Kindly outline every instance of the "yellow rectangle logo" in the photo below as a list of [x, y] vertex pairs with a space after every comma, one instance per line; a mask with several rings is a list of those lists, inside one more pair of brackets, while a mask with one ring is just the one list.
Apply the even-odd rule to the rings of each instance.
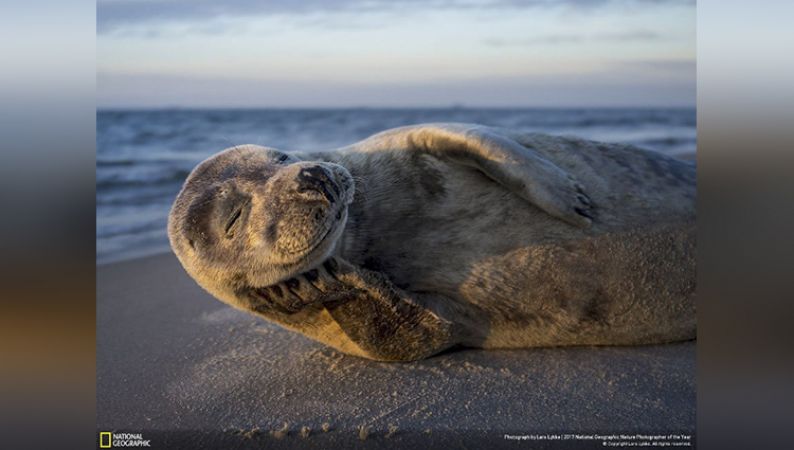
[[112, 437], [112, 433], [110, 432], [100, 432], [99, 437], [99, 447], [102, 448], [111, 448]]

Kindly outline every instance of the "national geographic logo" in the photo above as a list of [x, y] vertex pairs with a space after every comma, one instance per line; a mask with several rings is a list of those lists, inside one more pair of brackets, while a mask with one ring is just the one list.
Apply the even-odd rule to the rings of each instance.
[[151, 447], [150, 440], [144, 439], [142, 433], [126, 433], [104, 432], [99, 432], [99, 447], [102, 448], [139, 447]]

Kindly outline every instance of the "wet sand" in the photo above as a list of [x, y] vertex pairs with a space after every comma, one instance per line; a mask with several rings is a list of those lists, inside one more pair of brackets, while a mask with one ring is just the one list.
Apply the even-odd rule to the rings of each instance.
[[[362, 447], [481, 448], [570, 448], [570, 442], [506, 441], [504, 434], [521, 435], [544, 433], [693, 433], [695, 428], [695, 342], [639, 347], [585, 347], [494, 351], [472, 350], [451, 351], [424, 361], [409, 363], [380, 363], [348, 356], [218, 302], [199, 288], [184, 272], [173, 255], [168, 254], [101, 266], [97, 270], [97, 430], [142, 433], [154, 448], [297, 448]], [[601, 441], [577, 441], [577, 448], [601, 448]]]

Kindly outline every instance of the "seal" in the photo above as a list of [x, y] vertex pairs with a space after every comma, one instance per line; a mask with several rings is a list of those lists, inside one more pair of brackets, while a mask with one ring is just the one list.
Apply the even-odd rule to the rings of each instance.
[[695, 338], [695, 165], [636, 147], [467, 124], [426, 124], [389, 130], [344, 148], [320, 152], [287, 152], [255, 145], [241, 145], [222, 151], [199, 164], [188, 176], [170, 211], [168, 229], [172, 249], [190, 276], [216, 298], [349, 354], [384, 361], [419, 360], [453, 347], [506, 348], [571, 345], [628, 345], [670, 342]]

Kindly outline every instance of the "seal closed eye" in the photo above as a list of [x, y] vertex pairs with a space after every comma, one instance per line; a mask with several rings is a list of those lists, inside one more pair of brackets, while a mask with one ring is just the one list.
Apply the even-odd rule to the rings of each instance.
[[231, 218], [225, 228], [225, 231], [227, 235], [231, 235], [232, 228], [240, 217], [242, 212], [242, 207], [238, 207], [233, 214]]
[[428, 124], [389, 130], [347, 147], [326, 152], [290, 153], [253, 145], [236, 146], [211, 157], [193, 169], [168, 215], [171, 246], [188, 273], [211, 294], [229, 304], [275, 322], [349, 354], [386, 361], [422, 359], [453, 346], [500, 348], [564, 345], [614, 345], [657, 343], [694, 338], [694, 231], [695, 168], [691, 164], [632, 147], [465, 124]]

